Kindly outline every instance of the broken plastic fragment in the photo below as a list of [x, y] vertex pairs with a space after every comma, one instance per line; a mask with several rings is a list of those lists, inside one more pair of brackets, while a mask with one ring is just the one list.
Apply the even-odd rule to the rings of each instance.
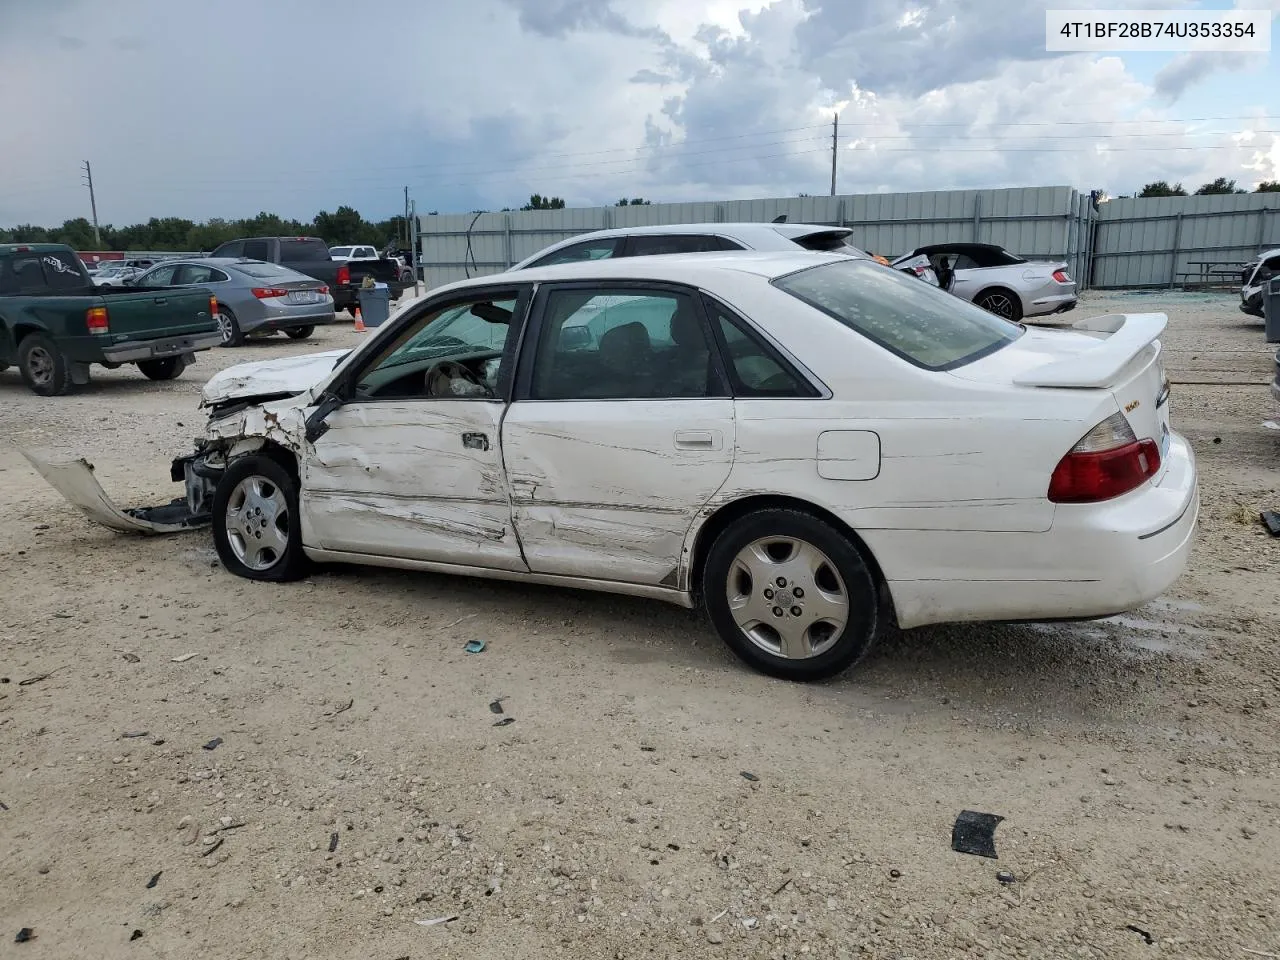
[[1002, 816], [966, 810], [960, 813], [955, 822], [952, 835], [952, 849], [957, 852], [994, 859], [998, 859], [994, 844], [994, 834], [996, 827], [1004, 820]]
[[194, 653], [190, 653], [171, 658], [171, 662], [180, 663], [184, 663], [192, 659], [198, 655]]
[[741, 776], [745, 779], [751, 782], [758, 782], [760, 778], [752, 773], [745, 771], [741, 771]]
[[152, 889], [156, 887], [162, 875], [163, 871], [161, 871], [154, 874], [146, 884], [146, 889]]
[[130, 942], [135, 941], [143, 937], [143, 932], [139, 929], [134, 929], [131, 934], [130, 938]]
[[496, 727], [501, 727], [509, 725], [515, 722], [515, 718], [507, 716], [497, 721], [492, 725]]
[[34, 932], [31, 928], [21, 928], [15, 938], [15, 943], [24, 943], [36, 939]]
[[501, 697], [490, 702], [489, 707], [491, 713], [501, 715], [504, 711], [502, 705], [502, 701], [507, 698]]
[[222, 738], [215, 738], [202, 745], [203, 750], [210, 751], [214, 750], [223, 742]]
[[486, 645], [483, 640], [471, 640], [473, 641], [468, 641], [464, 648], [466, 653], [473, 654], [484, 652]]
[[450, 922], [457, 919], [457, 915], [450, 915], [429, 919], [412, 921], [416, 924], [422, 926], [431, 926]]

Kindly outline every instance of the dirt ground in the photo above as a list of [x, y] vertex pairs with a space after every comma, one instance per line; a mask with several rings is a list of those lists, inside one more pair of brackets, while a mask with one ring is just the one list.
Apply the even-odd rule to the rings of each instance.
[[[1092, 624], [929, 628], [889, 635], [858, 670], [826, 685], [797, 686], [755, 675], [733, 659], [698, 616], [657, 602], [383, 570], [332, 569], [287, 587], [249, 583], [220, 569], [207, 532], [145, 540], [94, 527], [39, 479], [14, 446], [87, 456], [118, 503], [138, 506], [178, 495], [167, 466], [201, 432], [198, 387], [219, 366], [356, 343], [348, 325], [321, 331], [310, 344], [278, 340], [207, 353], [175, 383], [152, 384], [133, 370], [101, 371], [79, 395], [51, 401], [30, 395], [13, 369], [0, 374], [0, 575], [0, 923], [0, 956], [30, 958], [403, 958], [928, 957], [1275, 957], [1280, 954], [1280, 625], [1280, 546], [1258, 524], [1259, 509], [1280, 507], [1280, 433], [1261, 426], [1277, 413], [1267, 391], [1274, 351], [1229, 295], [1089, 295], [1084, 311], [1167, 310], [1174, 425], [1192, 439], [1202, 469], [1203, 521], [1189, 571], [1170, 595], [1129, 616]], [[1000, 814], [996, 861], [951, 851], [952, 822], [963, 809]], [[488, 643], [479, 656], [462, 651], [471, 638]], [[12, 945], [24, 926], [36, 939]]]

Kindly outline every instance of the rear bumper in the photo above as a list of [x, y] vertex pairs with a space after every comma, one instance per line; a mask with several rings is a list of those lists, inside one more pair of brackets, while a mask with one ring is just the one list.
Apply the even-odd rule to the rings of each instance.
[[1025, 313], [1026, 316], [1037, 316], [1067, 311], [1075, 308], [1078, 298], [1075, 288], [1075, 284], [1064, 284], [1059, 287], [1059, 292], [1037, 297], [1031, 301]]
[[330, 324], [335, 321], [334, 308], [330, 307], [323, 310], [299, 315], [288, 312], [283, 312], [276, 314], [269, 312], [261, 319], [242, 321], [242, 331], [245, 333], [267, 331], [282, 331]]
[[111, 345], [102, 349], [102, 359], [108, 363], [128, 363], [191, 353], [210, 349], [221, 344], [221, 334], [215, 331], [204, 334], [163, 338], [151, 341], [127, 341]]
[[1186, 441], [1174, 433], [1160, 481], [1104, 504], [1057, 506], [1051, 530], [1041, 533], [902, 531], [867, 531], [864, 537], [885, 572], [900, 625], [906, 628], [936, 623], [971, 621], [1022, 621], [1101, 618], [1134, 609], [1164, 593], [1183, 572], [1193, 543], [1199, 510], [1199, 493], [1194, 457]]

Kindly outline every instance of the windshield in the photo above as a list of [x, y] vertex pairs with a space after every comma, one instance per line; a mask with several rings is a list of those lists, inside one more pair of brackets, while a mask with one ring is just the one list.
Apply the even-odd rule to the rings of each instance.
[[774, 285], [916, 365], [933, 370], [950, 369], [974, 361], [1017, 339], [1025, 331], [1020, 327], [918, 279], [868, 261], [850, 259], [811, 268], [776, 279]]

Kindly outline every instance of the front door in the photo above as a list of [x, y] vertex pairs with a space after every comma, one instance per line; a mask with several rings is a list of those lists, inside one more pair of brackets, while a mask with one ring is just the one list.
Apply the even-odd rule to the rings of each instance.
[[709, 342], [698, 299], [683, 290], [652, 285], [640, 287], [602, 281], [589, 284], [542, 285], [534, 308], [536, 347], [522, 360], [516, 394], [503, 425], [503, 449], [512, 498], [514, 521], [531, 571], [676, 588], [683, 541], [696, 516], [728, 478], [735, 450], [733, 405]]
[[337, 388], [348, 400], [326, 419], [328, 430], [316, 440], [304, 462], [301, 493], [305, 544], [327, 550], [514, 570], [526, 570], [511, 521], [508, 492], [502, 464], [499, 430], [510, 387], [511, 367], [528, 296], [510, 288], [468, 295], [415, 313]]

